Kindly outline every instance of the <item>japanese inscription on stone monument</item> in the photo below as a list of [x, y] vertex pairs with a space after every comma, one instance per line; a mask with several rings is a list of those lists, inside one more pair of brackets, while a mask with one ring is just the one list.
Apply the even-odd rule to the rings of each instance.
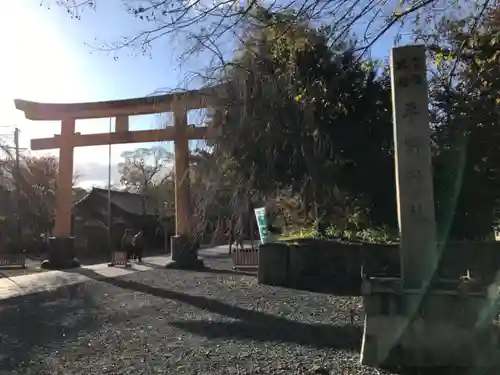
[[435, 225], [430, 146], [425, 51], [424, 46], [408, 46], [393, 49], [391, 57], [391, 77], [392, 83], [396, 178], [402, 266], [402, 272], [405, 285], [412, 287], [420, 287], [427, 279], [435, 258]]

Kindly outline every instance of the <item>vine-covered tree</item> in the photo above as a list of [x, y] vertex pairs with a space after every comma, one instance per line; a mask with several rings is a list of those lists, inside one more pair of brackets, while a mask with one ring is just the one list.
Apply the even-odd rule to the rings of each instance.
[[[144, 22], [144, 29], [118, 43], [106, 44], [102, 49], [117, 50], [126, 47], [139, 47], [148, 50], [156, 40], [169, 36], [187, 35], [193, 43], [183, 52], [208, 52], [215, 58], [202, 67], [205, 83], [224, 82], [227, 90], [221, 98], [212, 122], [224, 125], [224, 137], [213, 144], [192, 165], [197, 169], [192, 176], [193, 196], [206, 205], [202, 216], [226, 209], [233, 211], [234, 197], [247, 196], [256, 201], [263, 197], [275, 197], [284, 193], [299, 201], [305, 217], [349, 220], [369, 226], [395, 226], [395, 197], [390, 87], [387, 67], [367, 58], [365, 52], [393, 26], [402, 26], [401, 31], [418, 31], [413, 38], [428, 45], [435, 66], [429, 70], [430, 82], [434, 172], [438, 225], [442, 240], [449, 238], [473, 239], [487, 237], [497, 217], [500, 187], [498, 139], [499, 57], [499, 19], [496, 2], [483, 0], [472, 3], [453, 0], [427, 0], [392, 2], [381, 0], [362, 2], [307, 0], [296, 2], [246, 2], [234, 7], [234, 2], [216, 2], [169, 0], [128, 2], [127, 11]], [[99, 9], [100, 0], [85, 1], [76, 5], [64, 0], [59, 3], [69, 6], [73, 15], [87, 5]], [[320, 24], [329, 24], [322, 28], [311, 27]], [[360, 30], [362, 22], [370, 25]], [[353, 29], [359, 38], [351, 36]]]
[[498, 128], [500, 121], [499, 99], [500, 95], [499, 67], [498, 63], [500, 56], [500, 10], [492, 9], [487, 14], [487, 18], [478, 27], [474, 33], [464, 31], [465, 19], [444, 23], [438, 30], [440, 34], [439, 45], [433, 43], [433, 56], [437, 69], [433, 84], [432, 96], [434, 107], [433, 115], [434, 123], [434, 139], [436, 143], [437, 153], [435, 160], [436, 170], [435, 184], [437, 192], [438, 218], [443, 238], [482, 239], [491, 236], [492, 228], [498, 215], [500, 192], [500, 171], [498, 166], [500, 162], [500, 135]]
[[[365, 213], [375, 221], [394, 224], [394, 199], [388, 199], [394, 191], [392, 149], [392, 130], [390, 109], [390, 94], [386, 70], [377, 69], [371, 61], [359, 61], [355, 52], [355, 43], [330, 45], [328, 28], [312, 29], [306, 21], [296, 23], [294, 14], [269, 14], [261, 8], [260, 23], [248, 29], [249, 36], [241, 48], [241, 54], [231, 65], [225, 78], [228, 83], [228, 91], [220, 104], [224, 125], [224, 135], [219, 146], [232, 157], [245, 181], [253, 188], [266, 194], [287, 186], [309, 197], [315, 219], [327, 212], [334, 212], [335, 207], [348, 202], [353, 206], [365, 207]], [[342, 195], [344, 202], [338, 202], [338, 190], [349, 193]], [[279, 42], [273, 41], [277, 34], [283, 34]]]

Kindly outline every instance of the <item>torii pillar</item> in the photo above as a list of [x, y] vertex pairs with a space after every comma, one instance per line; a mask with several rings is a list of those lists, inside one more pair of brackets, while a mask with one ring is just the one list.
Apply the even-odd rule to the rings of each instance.
[[197, 257], [198, 242], [192, 238], [191, 233], [190, 217], [192, 213], [191, 207], [190, 196], [189, 163], [189, 137], [187, 133], [188, 126], [187, 121], [187, 112], [182, 101], [178, 101], [175, 105], [173, 112], [174, 126], [175, 131], [174, 150], [175, 204], [176, 230], [176, 235], [171, 238], [171, 247], [172, 263], [167, 264], [167, 268], [178, 268], [182, 269], [199, 268], [203, 267], [203, 262]]
[[[74, 257], [74, 241], [71, 232], [73, 157], [75, 147], [115, 144], [138, 143], [161, 141], [174, 141], [175, 159], [175, 196], [176, 218], [176, 236], [172, 236], [172, 263], [167, 267], [184, 268], [196, 268], [204, 265], [197, 257], [197, 241], [192, 240], [190, 222], [190, 203], [188, 165], [189, 139], [213, 139], [219, 136], [218, 130], [212, 126], [204, 127], [187, 127], [187, 111], [191, 109], [206, 108], [210, 105], [209, 98], [218, 92], [221, 86], [206, 89], [189, 91], [181, 93], [105, 102], [58, 104], [38, 103], [15, 99], [16, 108], [23, 111], [27, 119], [41, 121], [61, 121], [61, 134], [53, 137], [32, 140], [31, 145], [32, 150], [52, 149], [59, 148], [59, 171], [57, 181], [56, 208], [54, 234], [50, 241], [50, 252], [49, 259], [43, 263], [46, 268], [65, 268], [77, 266], [78, 263]], [[173, 112], [174, 126], [163, 129], [128, 131], [129, 116], [160, 113]], [[75, 119], [111, 118], [116, 117], [115, 131], [111, 133], [87, 134], [75, 133]]]

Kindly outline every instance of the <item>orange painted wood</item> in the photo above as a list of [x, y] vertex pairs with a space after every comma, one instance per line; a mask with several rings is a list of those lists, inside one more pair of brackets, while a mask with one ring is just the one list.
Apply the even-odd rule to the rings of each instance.
[[199, 90], [185, 91], [185, 92], [128, 99], [96, 102], [72, 103], [42, 103], [18, 99], [14, 101], [17, 109], [23, 111], [27, 119], [41, 121], [53, 121], [62, 120], [66, 118], [83, 119], [152, 114], [172, 111], [173, 104], [177, 101], [182, 101], [186, 110], [209, 107], [213, 97], [223, 90], [223, 85], [216, 86]]
[[[73, 147], [95, 146], [99, 145], [118, 144], [136, 143], [164, 141], [172, 141], [176, 140], [176, 131], [173, 126], [162, 129], [120, 132], [92, 134], [85, 134], [75, 133], [71, 140], [69, 140]], [[219, 130], [211, 127], [199, 127], [197, 128], [187, 127], [186, 132], [188, 139], [213, 139], [219, 137]], [[60, 147], [60, 134], [53, 137], [34, 139], [31, 140], [31, 149], [36, 150], [55, 149]]]
[[75, 126], [75, 120], [71, 119], [67, 119], [62, 121], [60, 138], [61, 142], [59, 150], [59, 166], [57, 180], [56, 209], [56, 213], [54, 229], [54, 236], [68, 237], [71, 233], [71, 215], [73, 200], [73, 193], [72, 189], [73, 181], [73, 167], [74, 149], [71, 144], [71, 140], [74, 136]]
[[116, 119], [115, 128], [115, 132], [125, 132], [129, 131], [129, 117], [127, 116], [117, 116]]

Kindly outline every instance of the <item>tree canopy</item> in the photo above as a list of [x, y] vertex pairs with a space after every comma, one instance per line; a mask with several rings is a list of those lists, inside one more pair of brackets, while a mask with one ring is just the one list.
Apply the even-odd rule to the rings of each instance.
[[[248, 181], [253, 188], [265, 193], [271, 193], [278, 188], [290, 188], [291, 192], [307, 195], [314, 211], [335, 212], [339, 206], [350, 205], [352, 210], [361, 210], [375, 220], [394, 223], [394, 209], [388, 216], [376, 208], [394, 205], [394, 199], [385, 199], [394, 193], [392, 149], [392, 128], [390, 106], [390, 88], [386, 69], [378, 69], [375, 62], [358, 59], [355, 41], [341, 44], [331, 44], [328, 28], [311, 28], [306, 21], [298, 26], [291, 15], [279, 15], [263, 16], [259, 24], [248, 30], [249, 37], [241, 47], [242, 52], [235, 60], [224, 79], [229, 82], [228, 92], [220, 102], [220, 111], [224, 113], [223, 123], [225, 135], [219, 145], [221, 152], [228, 153], [237, 164], [243, 180]], [[278, 33], [287, 34], [278, 42], [269, 43]], [[271, 18], [280, 20], [266, 23]]]
[[[305, 226], [324, 219], [343, 233], [382, 228], [385, 233], [397, 233], [395, 196], [391, 90], [387, 62], [370, 59], [366, 51], [390, 26], [403, 22], [412, 22], [413, 37], [428, 46], [430, 117], [436, 212], [440, 239], [485, 239], [497, 223], [500, 204], [499, 100], [500, 12], [498, 6], [487, 0], [464, 4], [454, 1], [404, 1], [392, 8], [386, 0], [359, 2], [308, 0], [287, 4], [251, 2], [237, 7], [220, 1], [212, 7], [200, 2], [171, 1], [132, 2], [127, 12], [144, 20], [144, 31], [111, 49], [137, 45], [147, 48], [154, 40], [185, 31], [198, 47], [213, 54], [217, 61], [205, 76], [207, 83], [225, 83], [226, 91], [220, 97], [211, 115], [213, 124], [223, 127], [223, 137], [191, 153], [191, 194], [194, 208], [193, 221], [203, 230], [221, 218], [236, 215], [252, 216], [252, 208], [270, 200], [278, 202], [287, 216]], [[175, 190], [170, 170], [171, 156], [162, 149], [136, 149], [126, 154], [120, 168], [123, 186], [130, 191], [157, 197], [159, 206], [171, 208]], [[365, 37], [352, 26], [372, 15], [376, 24]], [[28, 184], [39, 193], [47, 191], [45, 202], [52, 202], [53, 181], [45, 185], [33, 182]], [[92, 0], [70, 7], [72, 14], [86, 5], [99, 6], [99, 0]], [[221, 44], [231, 32], [230, 55], [220, 50]], [[198, 31], [193, 31], [194, 20], [198, 21]], [[39, 177], [53, 176], [44, 172]], [[387, 10], [388, 17], [380, 15]]]
[[[225, 136], [218, 142], [217, 151], [221, 158], [230, 158], [235, 164], [236, 175], [252, 189], [273, 197], [277, 190], [292, 196], [298, 193], [306, 215], [318, 220], [325, 214], [332, 223], [342, 216], [345, 221], [354, 220], [358, 228], [375, 227], [396, 228], [393, 149], [390, 87], [388, 65], [359, 56], [356, 39], [337, 43], [328, 27], [314, 27], [306, 20], [297, 24], [297, 16], [289, 13], [270, 14], [261, 8], [259, 21], [247, 26], [247, 38], [242, 41], [238, 53], [221, 77], [229, 89], [221, 99], [216, 120], [224, 129]], [[467, 18], [438, 25], [440, 44], [430, 40], [429, 48], [432, 65], [429, 73], [433, 156], [437, 220], [441, 239], [483, 239], [490, 236], [497, 219], [499, 197], [498, 154], [498, 51], [496, 47], [498, 31], [498, 12], [488, 11], [484, 20], [472, 35], [464, 28]]]

